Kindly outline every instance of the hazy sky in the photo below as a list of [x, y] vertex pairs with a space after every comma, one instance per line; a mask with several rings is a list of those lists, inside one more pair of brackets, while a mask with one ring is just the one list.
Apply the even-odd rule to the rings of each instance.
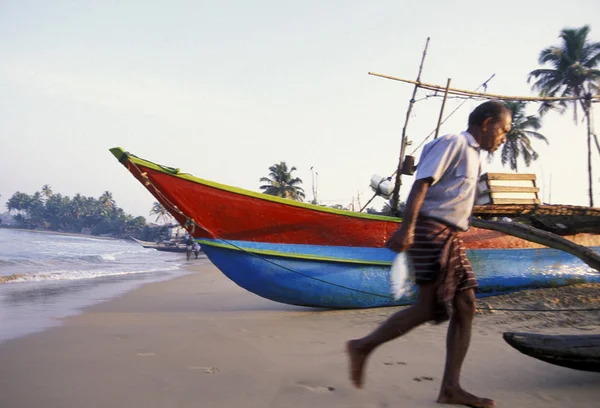
[[[538, 67], [537, 58], [541, 49], [558, 43], [560, 29], [591, 24], [591, 39], [600, 42], [600, 26], [593, 25], [600, 15], [599, 0], [483, 2], [479, 0], [451, 1], [258, 0], [180, 1], [83, 0], [61, 1], [0, 0], [0, 213], [5, 209], [5, 202], [16, 190], [32, 193], [49, 183], [54, 191], [71, 196], [78, 192], [96, 197], [110, 189], [119, 205], [132, 214], [147, 216], [154, 199], [107, 150], [118, 145], [138, 156], [211, 180], [257, 191], [260, 177], [265, 176], [269, 166], [282, 160], [296, 167], [311, 200], [311, 165], [318, 173], [318, 198], [323, 203], [348, 205], [359, 193], [362, 205], [372, 196], [368, 184], [372, 174], [389, 175], [396, 169], [403, 124], [413, 86], [368, 75], [369, 70], [414, 80], [427, 36], [432, 37], [421, 80], [444, 85], [449, 77], [456, 88], [474, 89], [495, 73], [487, 92], [514, 95], [531, 95], [526, 73]], [[535, 144], [543, 159], [525, 171], [536, 172], [543, 199], [566, 204], [587, 204], [586, 130], [584, 124], [574, 125], [571, 111], [562, 116], [553, 113], [545, 117], [543, 131], [551, 145]], [[416, 104], [408, 129], [410, 139], [417, 145], [436, 127], [441, 98], [429, 98]], [[469, 111], [480, 102], [469, 101], [442, 127], [442, 133], [463, 131]], [[600, 204], [600, 156], [594, 151], [596, 204]], [[484, 165], [484, 171], [506, 171], [497, 162]], [[449, 100], [445, 112], [450, 113], [461, 101]], [[402, 196], [406, 195], [413, 178], [406, 177]], [[378, 198], [374, 205], [379, 209], [384, 201]], [[528, 107], [532, 114], [538, 107], [532, 104]]]

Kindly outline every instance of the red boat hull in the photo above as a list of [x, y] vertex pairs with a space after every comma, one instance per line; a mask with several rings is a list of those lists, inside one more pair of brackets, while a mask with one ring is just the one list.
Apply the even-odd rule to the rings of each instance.
[[[112, 151], [128, 169], [169, 211], [195, 238], [215, 238], [272, 243], [364, 247], [383, 247], [387, 239], [399, 227], [400, 219], [339, 210], [287, 200], [219, 184], [189, 176], [123, 153], [121, 157]], [[464, 234], [464, 241], [468, 249], [540, 248], [541, 245], [495, 231], [472, 228]], [[582, 245], [591, 246], [600, 246], [600, 236], [593, 234], [579, 234], [565, 238]]]

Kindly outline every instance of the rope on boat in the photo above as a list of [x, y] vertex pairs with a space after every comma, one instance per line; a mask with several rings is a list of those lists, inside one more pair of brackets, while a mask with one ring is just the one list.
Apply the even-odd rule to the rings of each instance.
[[[193, 219], [188, 216], [169, 200], [150, 180], [146, 173], [141, 170], [133, 161], [127, 160], [139, 173], [139, 174], [145, 181], [144, 183], [146, 187], [152, 187], [156, 195], [174, 211], [186, 219], [184, 227], [191, 227], [191, 235], [195, 232], [196, 226], [205, 231], [215, 238], [247, 254], [255, 257], [280, 268], [288, 271], [319, 282], [355, 292], [392, 300], [392, 296], [360, 290], [331, 282], [305, 274], [270, 260], [258, 254], [249, 251], [217, 235]], [[600, 311], [600, 308], [561, 309], [530, 309], [481, 307], [475, 309], [479, 311], [531, 312], [571, 312], [594, 311]]]

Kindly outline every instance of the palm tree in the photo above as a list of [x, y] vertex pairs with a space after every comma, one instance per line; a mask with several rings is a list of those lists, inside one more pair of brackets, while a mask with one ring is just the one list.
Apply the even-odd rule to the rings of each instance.
[[303, 201], [305, 197], [304, 190], [298, 185], [302, 184], [302, 180], [297, 177], [293, 178], [292, 173], [296, 170], [296, 167], [292, 167], [288, 170], [287, 163], [283, 161], [268, 168], [270, 172], [268, 177], [261, 177], [260, 182], [268, 183], [259, 187], [266, 194], [290, 199], [298, 201]]
[[85, 214], [85, 197], [84, 197], [79, 193], [77, 193], [70, 202], [69, 207], [70, 207], [71, 215], [75, 220], [77, 220], [82, 216]]
[[160, 218], [162, 220], [163, 224], [170, 223], [172, 219], [171, 215], [168, 211], [162, 204], [158, 202], [154, 202], [152, 208], [150, 212], [150, 215], [157, 215], [155, 222], [156, 221], [157, 223]]
[[115, 208], [116, 204], [115, 200], [114, 200], [111, 192], [110, 191], [106, 191], [99, 197], [99, 201], [103, 204], [106, 209], [111, 210]]
[[[534, 115], [526, 116], [525, 112], [526, 102], [505, 102], [506, 107], [512, 111], [512, 124], [511, 129], [506, 136], [506, 141], [502, 148], [501, 155], [501, 161], [503, 166], [508, 163], [511, 169], [518, 173], [518, 160], [521, 156], [527, 167], [534, 161], [538, 159], [539, 155], [533, 148], [531, 142], [531, 138], [534, 138], [545, 141], [548, 145], [548, 139], [543, 135], [537, 132], [541, 127], [541, 123], [540, 118]], [[493, 153], [488, 153], [489, 160], [493, 157]]]
[[32, 199], [28, 194], [17, 191], [12, 195], [6, 203], [6, 207], [10, 212], [14, 211], [18, 213], [16, 214], [22, 213], [26, 213], [29, 209], [31, 207]]
[[42, 188], [42, 194], [45, 198], [46, 199], [50, 198], [53, 194], [52, 188], [48, 184], [44, 184]]
[[[590, 42], [588, 37], [590, 30], [589, 25], [574, 29], [563, 29], [560, 34], [563, 43], [559, 46], [551, 46], [541, 51], [538, 61], [541, 65], [548, 64], [552, 67], [533, 70], [529, 73], [528, 81], [535, 80], [532, 86], [533, 89], [539, 91], [540, 96], [571, 96], [579, 98], [572, 102], [574, 110], [574, 119], [577, 124], [577, 118], [578, 104], [583, 109], [587, 123], [588, 167], [589, 195], [590, 206], [593, 206], [591, 148], [591, 139], [592, 135], [590, 122], [591, 96], [600, 89], [600, 70], [594, 68], [600, 63], [600, 42]], [[558, 106], [561, 112], [564, 112], [567, 106], [566, 102], [562, 101]], [[542, 114], [553, 106], [549, 104], [543, 104], [541, 110]]]

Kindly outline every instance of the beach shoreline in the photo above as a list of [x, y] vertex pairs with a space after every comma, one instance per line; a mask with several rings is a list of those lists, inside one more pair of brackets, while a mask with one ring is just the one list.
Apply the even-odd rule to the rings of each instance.
[[[60, 407], [70, 406], [101, 407], [270, 407], [440, 407], [435, 403], [443, 366], [446, 325], [426, 325], [375, 351], [367, 366], [366, 388], [360, 392], [352, 388], [347, 377], [347, 363], [343, 345], [346, 340], [365, 334], [399, 308], [320, 310], [274, 303], [245, 291], [226, 278], [207, 260], [186, 265], [188, 274], [170, 280], [147, 284], [112, 300], [86, 308], [81, 314], [64, 319], [61, 326], [0, 344], [0, 406], [8, 408], [29, 406]], [[578, 285], [568, 288], [539, 290], [482, 299], [475, 323], [472, 345], [465, 365], [463, 385], [472, 391], [495, 399], [499, 407], [593, 407], [600, 397], [600, 374], [572, 370], [551, 365], [522, 355], [502, 341], [503, 331], [524, 331], [544, 333], [600, 333], [600, 312], [536, 313], [493, 312], [492, 308], [576, 308], [600, 306], [600, 285]]]

